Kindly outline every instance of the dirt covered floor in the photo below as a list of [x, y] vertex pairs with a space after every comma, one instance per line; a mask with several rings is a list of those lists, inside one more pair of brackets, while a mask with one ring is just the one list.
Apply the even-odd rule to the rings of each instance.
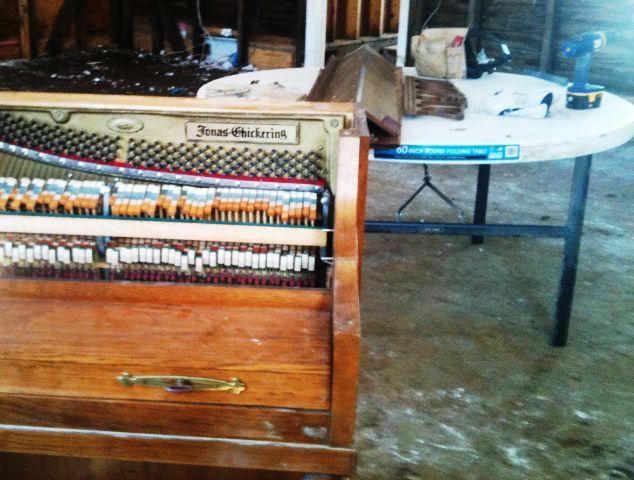
[[[490, 238], [480, 247], [461, 237], [367, 235], [362, 293], [363, 349], [357, 442], [360, 454], [359, 477], [364, 480], [413, 479], [562, 479], [634, 479], [634, 215], [634, 170], [631, 166], [634, 143], [594, 157], [569, 346], [555, 349], [548, 345], [561, 258], [561, 240]], [[492, 168], [489, 221], [553, 224], [565, 219], [573, 160]], [[422, 167], [371, 163], [367, 217], [387, 218], [417, 185]], [[463, 207], [472, 208], [476, 173], [475, 167], [432, 166], [433, 180]], [[410, 207], [409, 219], [456, 221], [451, 210], [428, 192]]]
[[168, 54], [164, 56], [155, 55], [141, 51], [130, 52], [106, 48], [102, 48], [50, 58], [44, 58], [27, 61], [20, 60], [0, 62], [0, 90], [125, 94], [179, 96], [195, 96], [198, 88], [209, 81], [227, 75], [225, 71], [215, 70], [206, 63], [180, 55]]
[[[559, 240], [490, 238], [481, 246], [472, 246], [466, 237], [368, 235], [366, 242], [362, 300], [363, 316], [363, 349], [358, 422], [359, 476], [361, 480], [464, 479], [537, 480], [634, 479], [634, 217], [631, 210], [634, 203], [634, 143], [596, 157], [593, 169], [569, 346], [560, 350], [548, 346], [562, 250]], [[204, 83], [222, 74], [190, 60], [156, 58], [146, 54], [97, 51], [54, 61], [14, 62], [0, 67], [0, 89], [191, 95]], [[565, 218], [573, 161], [493, 167], [489, 219], [493, 222], [559, 223]], [[421, 166], [372, 164], [370, 170], [368, 218], [391, 218], [398, 205], [415, 189], [423, 175]], [[474, 196], [476, 168], [440, 166], [431, 168], [436, 183], [467, 210], [471, 208]], [[408, 209], [409, 219], [455, 220], [450, 209], [427, 192]]]

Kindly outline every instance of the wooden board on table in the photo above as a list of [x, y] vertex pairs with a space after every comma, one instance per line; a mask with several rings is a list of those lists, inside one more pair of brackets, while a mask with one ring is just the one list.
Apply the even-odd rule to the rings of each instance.
[[356, 104], [365, 111], [370, 132], [382, 143], [399, 144], [402, 112], [400, 96], [401, 84], [401, 78], [397, 69], [372, 48], [367, 46], [363, 46], [339, 59], [333, 56], [307, 96], [308, 101], [329, 102], [351, 102]]

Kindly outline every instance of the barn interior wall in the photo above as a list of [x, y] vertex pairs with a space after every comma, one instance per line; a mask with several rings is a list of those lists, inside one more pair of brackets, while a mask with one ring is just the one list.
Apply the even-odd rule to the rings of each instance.
[[19, 36], [19, 24], [17, 20], [18, 16], [18, 5], [17, 0], [0, 0], [0, 41]]

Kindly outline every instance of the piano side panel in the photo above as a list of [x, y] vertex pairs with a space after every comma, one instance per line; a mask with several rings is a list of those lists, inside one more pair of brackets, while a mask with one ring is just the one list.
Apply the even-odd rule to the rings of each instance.
[[340, 178], [335, 221], [334, 254], [332, 330], [333, 334], [333, 358], [332, 362], [333, 374], [331, 397], [331, 444], [335, 446], [350, 446], [354, 440], [359, 369], [361, 325], [360, 320], [360, 300], [359, 296], [364, 217], [364, 201], [360, 198], [365, 192], [367, 177], [369, 137], [345, 134], [340, 138], [339, 165], [338, 174]]

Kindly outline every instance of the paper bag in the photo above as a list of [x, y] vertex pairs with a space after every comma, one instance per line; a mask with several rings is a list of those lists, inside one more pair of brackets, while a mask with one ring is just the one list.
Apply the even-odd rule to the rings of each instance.
[[420, 35], [412, 37], [411, 50], [417, 72], [421, 76], [452, 79], [466, 78], [466, 56], [464, 42], [469, 28], [434, 28], [423, 30]]

